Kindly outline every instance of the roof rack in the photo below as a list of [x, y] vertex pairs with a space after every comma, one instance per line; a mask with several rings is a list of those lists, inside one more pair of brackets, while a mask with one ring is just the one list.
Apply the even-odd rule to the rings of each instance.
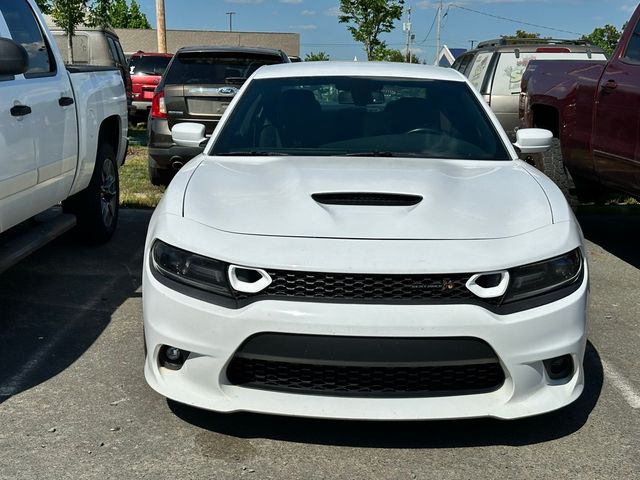
[[486, 48], [498, 46], [517, 45], [574, 45], [593, 46], [588, 40], [578, 39], [562, 39], [540, 38], [528, 38], [506, 37], [500, 37], [502, 38], [479, 42], [476, 48]]

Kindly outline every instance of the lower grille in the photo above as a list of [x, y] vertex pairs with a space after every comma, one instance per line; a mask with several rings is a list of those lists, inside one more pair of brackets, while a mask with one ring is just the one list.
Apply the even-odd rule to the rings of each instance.
[[292, 393], [354, 397], [423, 397], [460, 395], [486, 393], [500, 388], [506, 378], [494, 351], [482, 340], [470, 338], [401, 338], [344, 337], [274, 334], [260, 334], [251, 338], [241, 346], [227, 368], [227, 377], [230, 383], [244, 387]]
[[299, 364], [284, 362], [236, 358], [231, 363], [227, 371], [228, 378], [233, 384], [253, 388], [287, 392], [332, 395], [336, 396], [401, 397], [413, 397], [444, 396], [485, 393], [500, 388], [505, 378], [499, 363], [476, 365], [438, 366], [432, 367], [369, 367]]

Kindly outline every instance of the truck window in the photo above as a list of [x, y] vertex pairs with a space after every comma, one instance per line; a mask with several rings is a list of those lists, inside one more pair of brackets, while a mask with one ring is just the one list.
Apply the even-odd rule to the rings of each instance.
[[20, 44], [27, 50], [29, 57], [29, 68], [24, 77], [39, 76], [56, 72], [55, 63], [52, 56], [39, 25], [31, 9], [26, 1], [22, 0], [3, 0], [0, 4], [0, 10], [5, 20], [12, 38], [16, 42]]
[[623, 58], [633, 63], [640, 63], [640, 20], [636, 24], [632, 35], [626, 48], [624, 53]]
[[477, 54], [470, 71], [468, 76], [469, 80], [476, 89], [480, 91], [492, 56], [493, 52], [482, 52]]
[[[585, 52], [541, 52], [521, 53], [517, 59], [514, 52], [500, 54], [493, 82], [491, 94], [504, 96], [520, 93], [521, 82], [523, 74], [527, 67], [529, 62], [533, 60], [589, 60], [589, 55]], [[593, 53], [590, 60], [606, 60], [605, 54], [597, 53]]]
[[462, 73], [465, 74], [466, 71], [469, 65], [473, 58], [473, 55], [471, 55], [467, 54], [457, 58], [452, 67], [453, 68]]

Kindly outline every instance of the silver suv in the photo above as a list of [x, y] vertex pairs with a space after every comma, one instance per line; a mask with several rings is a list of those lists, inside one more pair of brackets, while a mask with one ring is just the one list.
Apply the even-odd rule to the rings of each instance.
[[580, 40], [502, 38], [500, 39], [480, 42], [477, 48], [468, 52], [457, 58], [452, 67], [464, 74], [486, 99], [510, 138], [515, 139], [515, 131], [519, 125], [518, 113], [521, 78], [530, 60], [553, 60], [564, 59], [606, 61], [606, 55], [602, 49]]

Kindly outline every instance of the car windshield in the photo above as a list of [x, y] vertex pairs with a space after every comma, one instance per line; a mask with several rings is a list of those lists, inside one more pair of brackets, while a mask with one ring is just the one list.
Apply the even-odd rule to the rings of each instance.
[[132, 57], [129, 62], [130, 74], [133, 75], [162, 75], [171, 59], [171, 57], [165, 56], [138, 56], [136, 57]]
[[450, 81], [396, 78], [341, 77], [315, 77], [260, 79], [252, 82], [235, 106], [212, 148], [211, 155], [296, 155], [300, 156], [339, 155], [494, 160], [511, 160], [510, 156], [493, 124], [466, 83]]
[[283, 59], [279, 56], [275, 55], [256, 54], [236, 52], [188, 52], [179, 54], [175, 59], [166, 75], [165, 84], [234, 84], [241, 83], [261, 66], [282, 63]]

